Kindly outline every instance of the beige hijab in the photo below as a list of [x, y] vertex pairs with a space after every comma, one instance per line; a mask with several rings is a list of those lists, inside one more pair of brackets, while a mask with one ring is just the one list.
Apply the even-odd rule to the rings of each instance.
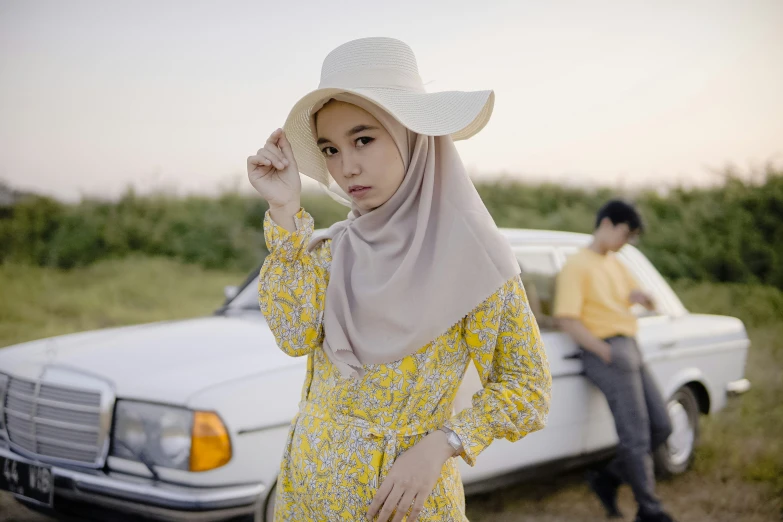
[[[324, 351], [344, 377], [362, 378], [365, 364], [390, 363], [417, 352], [461, 320], [521, 270], [506, 239], [501, 235], [468, 176], [451, 138], [447, 136], [432, 137], [413, 133], [376, 105], [354, 94], [343, 94], [330, 98], [356, 105], [374, 116], [393, 137], [404, 163], [406, 176], [396, 193], [382, 206], [366, 213], [354, 206], [347, 219], [333, 225], [326, 234], [310, 243], [311, 250], [325, 239], [331, 239], [332, 264], [324, 311]], [[311, 127], [315, 135], [315, 114], [329, 99], [312, 110]]]

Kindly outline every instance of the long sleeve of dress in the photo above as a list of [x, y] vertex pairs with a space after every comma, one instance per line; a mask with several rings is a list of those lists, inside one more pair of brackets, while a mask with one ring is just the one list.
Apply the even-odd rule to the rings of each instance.
[[324, 241], [311, 252], [306, 251], [313, 232], [313, 218], [301, 209], [295, 216], [296, 232], [290, 232], [276, 224], [267, 211], [264, 222], [265, 239], [269, 252], [260, 271], [258, 288], [260, 308], [277, 341], [278, 346], [288, 355], [301, 356], [310, 354], [323, 341], [323, 329], [322, 322], [326, 288], [328, 283], [331, 260], [330, 240]]
[[497, 437], [515, 441], [545, 426], [549, 409], [551, 382], [551, 374], [538, 327], [528, 303], [520, 278], [516, 277], [506, 283], [504, 287], [474, 310], [463, 322], [465, 341], [484, 388], [473, 396], [472, 407], [466, 408], [446, 423], [446, 427], [457, 433], [463, 444], [463, 457], [470, 466], [474, 465], [476, 457]]

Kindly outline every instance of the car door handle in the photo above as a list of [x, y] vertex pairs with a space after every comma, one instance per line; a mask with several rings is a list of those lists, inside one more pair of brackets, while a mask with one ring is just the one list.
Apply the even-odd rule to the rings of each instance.
[[563, 358], [564, 360], [568, 360], [581, 359], [582, 355], [581, 352], [574, 352], [576, 353], [569, 354], [564, 356]]
[[676, 340], [668, 340], [660, 343], [660, 347], [663, 348], [672, 348], [676, 346], [677, 342]]

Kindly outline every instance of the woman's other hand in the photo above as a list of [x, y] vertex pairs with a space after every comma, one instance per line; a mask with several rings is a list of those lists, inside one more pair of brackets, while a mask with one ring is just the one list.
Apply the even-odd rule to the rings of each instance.
[[373, 520], [378, 515], [377, 521], [387, 522], [396, 508], [396, 513], [392, 522], [401, 522], [410, 508], [410, 513], [406, 522], [415, 522], [427, 499], [441, 475], [442, 469], [446, 461], [453, 456], [454, 450], [449, 444], [446, 433], [437, 429], [403, 453], [394, 463], [388, 475], [379, 488], [368, 511], [367, 520]]

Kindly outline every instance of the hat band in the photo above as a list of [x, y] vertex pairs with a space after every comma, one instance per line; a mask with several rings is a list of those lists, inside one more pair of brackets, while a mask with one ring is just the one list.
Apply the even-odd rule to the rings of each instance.
[[382, 68], [370, 68], [371, 69], [337, 71], [322, 77], [319, 89], [328, 88], [350, 89], [363, 88], [378, 88], [397, 89], [425, 93], [423, 83], [417, 72], [407, 73], [398, 69]]

